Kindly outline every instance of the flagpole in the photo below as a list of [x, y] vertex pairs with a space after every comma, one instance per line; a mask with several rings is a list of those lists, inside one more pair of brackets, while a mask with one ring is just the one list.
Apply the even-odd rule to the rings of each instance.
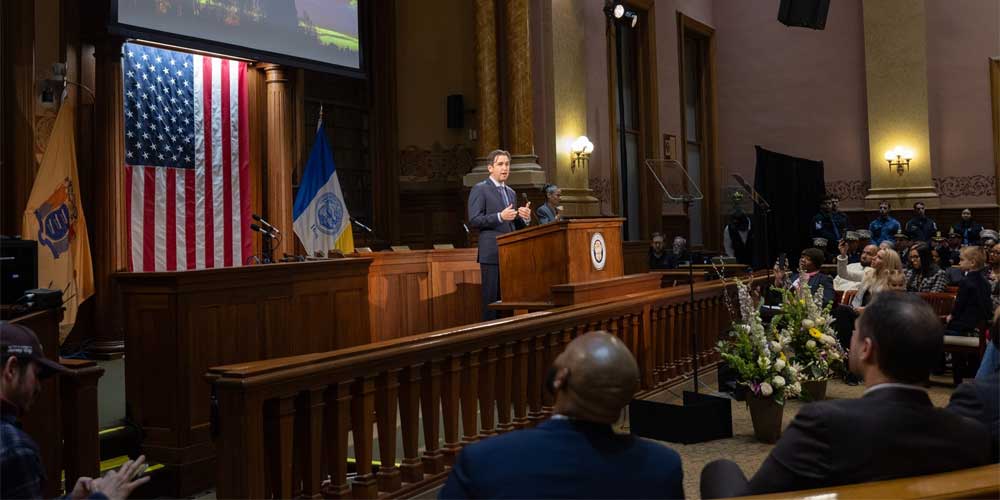
[[321, 103], [319, 111], [319, 119], [317, 125], [317, 132], [318, 132], [323, 122], [323, 104]]

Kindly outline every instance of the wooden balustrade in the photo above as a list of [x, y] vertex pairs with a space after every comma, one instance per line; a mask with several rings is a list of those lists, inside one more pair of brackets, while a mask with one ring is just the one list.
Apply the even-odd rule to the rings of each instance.
[[[217, 494], [221, 498], [316, 496], [372, 498], [404, 496], [427, 488], [443, 479], [463, 446], [497, 434], [534, 425], [552, 415], [552, 399], [542, 388], [549, 365], [575, 336], [601, 328], [620, 338], [634, 353], [640, 367], [640, 395], [676, 382], [690, 372], [695, 355], [703, 365], [717, 359], [713, 347], [730, 321], [724, 294], [735, 294], [735, 287], [715, 282], [696, 284], [693, 304], [685, 287], [624, 295], [615, 302], [598, 301], [340, 350], [210, 368], [206, 378], [212, 383], [220, 414], [217, 439]], [[699, 352], [693, 352], [689, 333], [697, 314]], [[348, 478], [350, 455], [354, 457], [354, 475]], [[377, 444], [379, 463], [377, 471], [372, 456]]]

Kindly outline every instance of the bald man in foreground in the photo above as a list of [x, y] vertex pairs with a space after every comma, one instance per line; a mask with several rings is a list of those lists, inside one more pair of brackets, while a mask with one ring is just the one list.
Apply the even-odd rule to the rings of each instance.
[[546, 388], [555, 395], [554, 416], [534, 428], [514, 432], [475, 443], [462, 450], [448, 479], [440, 494], [441, 498], [683, 498], [681, 459], [676, 452], [660, 444], [629, 435], [614, 434], [612, 426], [637, 389], [639, 373], [635, 359], [620, 340], [604, 332], [591, 332], [574, 339], [554, 362], [546, 382]]

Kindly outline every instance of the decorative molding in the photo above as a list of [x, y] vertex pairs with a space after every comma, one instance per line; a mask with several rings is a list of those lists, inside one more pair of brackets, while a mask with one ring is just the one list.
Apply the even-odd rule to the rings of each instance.
[[942, 197], [948, 197], [952, 198], [963, 197], [996, 196], [996, 176], [974, 175], [973, 176], [959, 177], [955, 176], [951, 177], [935, 178], [933, 180], [935, 188]]
[[400, 181], [408, 183], [461, 183], [462, 177], [473, 168], [475, 159], [473, 150], [463, 145], [456, 145], [446, 148], [439, 143], [435, 142], [430, 150], [422, 149], [412, 145], [408, 146], [400, 151]]
[[[971, 176], [949, 176], [932, 179], [935, 189], [942, 198], [996, 196], [996, 176], [974, 175]], [[833, 181], [825, 183], [826, 192], [839, 196], [841, 200], [864, 200], [870, 187], [870, 180], [849, 180], [847, 181]]]

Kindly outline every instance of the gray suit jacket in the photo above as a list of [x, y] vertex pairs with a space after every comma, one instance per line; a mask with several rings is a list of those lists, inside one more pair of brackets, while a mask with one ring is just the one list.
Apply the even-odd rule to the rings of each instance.
[[498, 214], [511, 204], [516, 208], [518, 204], [515, 191], [508, 186], [504, 186], [507, 192], [509, 203], [505, 204], [500, 191], [493, 183], [491, 179], [487, 178], [473, 186], [469, 198], [467, 211], [469, 226], [479, 229], [477, 262], [484, 264], [498, 264], [498, 250], [496, 239], [498, 235], [507, 233], [528, 226], [519, 216], [509, 222], [501, 221]]

